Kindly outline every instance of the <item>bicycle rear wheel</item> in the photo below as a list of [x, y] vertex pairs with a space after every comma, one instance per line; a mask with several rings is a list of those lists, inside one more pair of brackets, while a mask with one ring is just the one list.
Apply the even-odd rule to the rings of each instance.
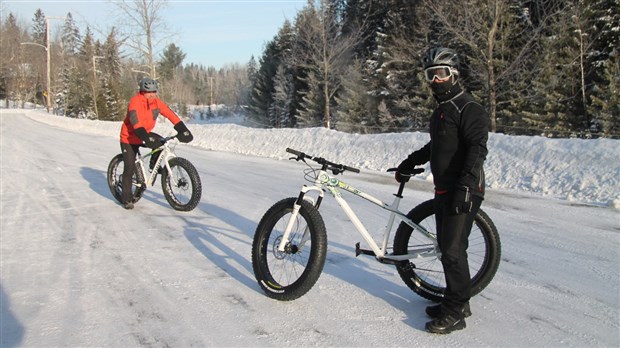
[[165, 198], [174, 209], [180, 211], [191, 211], [197, 206], [201, 199], [202, 189], [201, 181], [198, 173], [195, 167], [187, 159], [176, 157], [169, 160], [169, 164], [172, 174], [165, 170], [163, 172], [161, 182]]
[[[118, 154], [110, 161], [107, 172], [107, 180], [109, 188], [113, 196], [118, 202], [123, 203], [122, 196], [122, 177], [124, 169], [123, 154]], [[145, 181], [139, 178], [142, 176], [139, 170], [137, 170], [133, 177], [132, 186], [133, 193], [132, 194], [134, 203], [140, 200], [144, 191], [144, 187], [143, 182]]]
[[[469, 238], [468, 259], [472, 285], [472, 297], [482, 291], [492, 280], [499, 266], [501, 251], [501, 246], [497, 229], [487, 214], [480, 209], [474, 222]], [[446, 285], [443, 267], [439, 258], [428, 258], [414, 261], [416, 262], [407, 261], [396, 265], [399, 274], [408, 287], [421, 296], [427, 299], [438, 302], [442, 300]], [[396, 232], [394, 240], [394, 254], [399, 255], [406, 254], [409, 248], [413, 248], [428, 245], [430, 241], [419, 233], [412, 233], [413, 228], [402, 222]], [[409, 212], [408, 217], [431, 233], [436, 233], [435, 208], [433, 201], [429, 200], [419, 205]]]
[[309, 202], [303, 201], [298, 215], [289, 237], [289, 242], [286, 246], [284, 251], [279, 251], [278, 247], [290, 218], [296, 198], [287, 198], [276, 203], [265, 213], [257, 227], [253, 241], [252, 254], [252, 263], [255, 276], [258, 283], [268, 296], [275, 299], [285, 301], [293, 300], [302, 296], [310, 290], [318, 279], [324, 266], [327, 248], [327, 240], [324, 222], [317, 209]]

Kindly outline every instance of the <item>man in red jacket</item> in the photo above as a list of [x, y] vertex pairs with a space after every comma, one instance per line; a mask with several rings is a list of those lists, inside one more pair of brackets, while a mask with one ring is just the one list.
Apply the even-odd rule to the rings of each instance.
[[155, 127], [158, 116], [161, 115], [165, 117], [174, 124], [174, 128], [178, 133], [177, 138], [182, 142], [187, 143], [193, 140], [193, 136], [186, 126], [176, 114], [160, 99], [157, 96], [158, 87], [157, 82], [149, 78], [143, 78], [139, 83], [139, 92], [130, 100], [127, 111], [127, 114], [122, 126], [120, 134], [120, 143], [123, 156], [124, 168], [122, 179], [122, 190], [123, 206], [127, 209], [133, 209], [132, 184], [132, 178], [136, 169], [135, 162], [139, 147], [144, 146], [154, 149], [162, 145], [162, 136], [150, 131]]

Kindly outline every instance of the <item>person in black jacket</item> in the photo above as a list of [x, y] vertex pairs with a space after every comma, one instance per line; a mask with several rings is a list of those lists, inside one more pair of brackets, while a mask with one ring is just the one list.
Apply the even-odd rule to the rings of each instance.
[[425, 312], [433, 319], [425, 325], [427, 332], [444, 334], [465, 328], [465, 318], [471, 315], [469, 303], [471, 295], [471, 283], [467, 256], [468, 238], [476, 215], [484, 198], [485, 184], [483, 166], [487, 153], [487, 143], [489, 127], [489, 117], [484, 107], [474, 101], [473, 97], [464, 91], [459, 82], [459, 60], [455, 50], [439, 47], [428, 50], [422, 60], [427, 81], [438, 104], [430, 119], [430, 141], [425, 146], [409, 155], [398, 167], [395, 180], [400, 181], [401, 173], [411, 173], [415, 166], [424, 164], [429, 161], [435, 187], [435, 204], [437, 235], [446, 284], [443, 300], [440, 304], [427, 307]]

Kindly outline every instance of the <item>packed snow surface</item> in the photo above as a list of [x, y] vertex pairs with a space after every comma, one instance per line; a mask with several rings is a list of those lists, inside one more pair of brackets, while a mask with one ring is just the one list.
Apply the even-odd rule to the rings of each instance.
[[[232, 124], [188, 124], [196, 140], [176, 146], [176, 154], [189, 160], [197, 167], [203, 184], [202, 201], [192, 212], [177, 212], [167, 204], [159, 184], [148, 190], [132, 211], [124, 210], [112, 197], [105, 181], [108, 161], [119, 152], [118, 134], [121, 123], [69, 119], [34, 111], [2, 109], [1, 113], [0, 252], [0, 347], [132, 347], [141, 346], [164, 347], [328, 347], [620, 347], [620, 216], [619, 209], [620, 141], [607, 139], [585, 140], [490, 135], [488, 159], [485, 166], [489, 188], [483, 206], [499, 230], [502, 246], [501, 266], [491, 284], [471, 301], [473, 316], [467, 319], [467, 329], [444, 336], [425, 333], [425, 307], [432, 304], [407, 288], [393, 266], [382, 264], [367, 256], [355, 257], [355, 244], [363, 240], [331, 197], [327, 197], [320, 208], [328, 234], [328, 257], [321, 277], [308, 293], [295, 301], [281, 302], [266, 297], [255, 280], [251, 262], [251, 246], [256, 225], [266, 210], [280, 199], [297, 196], [303, 180], [304, 163], [289, 160], [288, 147], [362, 169], [361, 174], [347, 173], [338, 178], [390, 203], [397, 185], [386, 171], [429, 140], [426, 133], [355, 135], [320, 129], [255, 129]], [[343, 194], [372, 235], [378, 239], [388, 217], [384, 211], [353, 196]], [[432, 180], [427, 171], [407, 187], [400, 207], [406, 211], [432, 196]], [[167, 120], [160, 120], [156, 131], [163, 135], [175, 133]]]

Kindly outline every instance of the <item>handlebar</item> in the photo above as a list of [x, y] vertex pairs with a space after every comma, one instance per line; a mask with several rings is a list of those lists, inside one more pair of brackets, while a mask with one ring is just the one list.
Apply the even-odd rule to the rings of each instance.
[[[403, 176], [408, 176], [410, 177], [420, 173], [424, 172], [424, 168], [415, 168], [410, 172], [400, 172], [400, 175]], [[390, 168], [386, 171], [389, 172], [394, 172], [398, 171], [398, 168]]]
[[300, 160], [305, 162], [305, 159], [309, 159], [321, 165], [323, 170], [331, 170], [335, 176], [336, 175], [342, 173], [345, 171], [350, 171], [355, 173], [359, 173], [360, 171], [359, 169], [351, 167], [345, 165], [332, 162], [323, 158], [309, 155], [297, 150], [286, 148], [286, 152], [290, 153], [296, 156], [290, 159]]
[[174, 135], [165, 137], [162, 138], [162, 143], [165, 143], [174, 139], [179, 135], [177, 134]]

